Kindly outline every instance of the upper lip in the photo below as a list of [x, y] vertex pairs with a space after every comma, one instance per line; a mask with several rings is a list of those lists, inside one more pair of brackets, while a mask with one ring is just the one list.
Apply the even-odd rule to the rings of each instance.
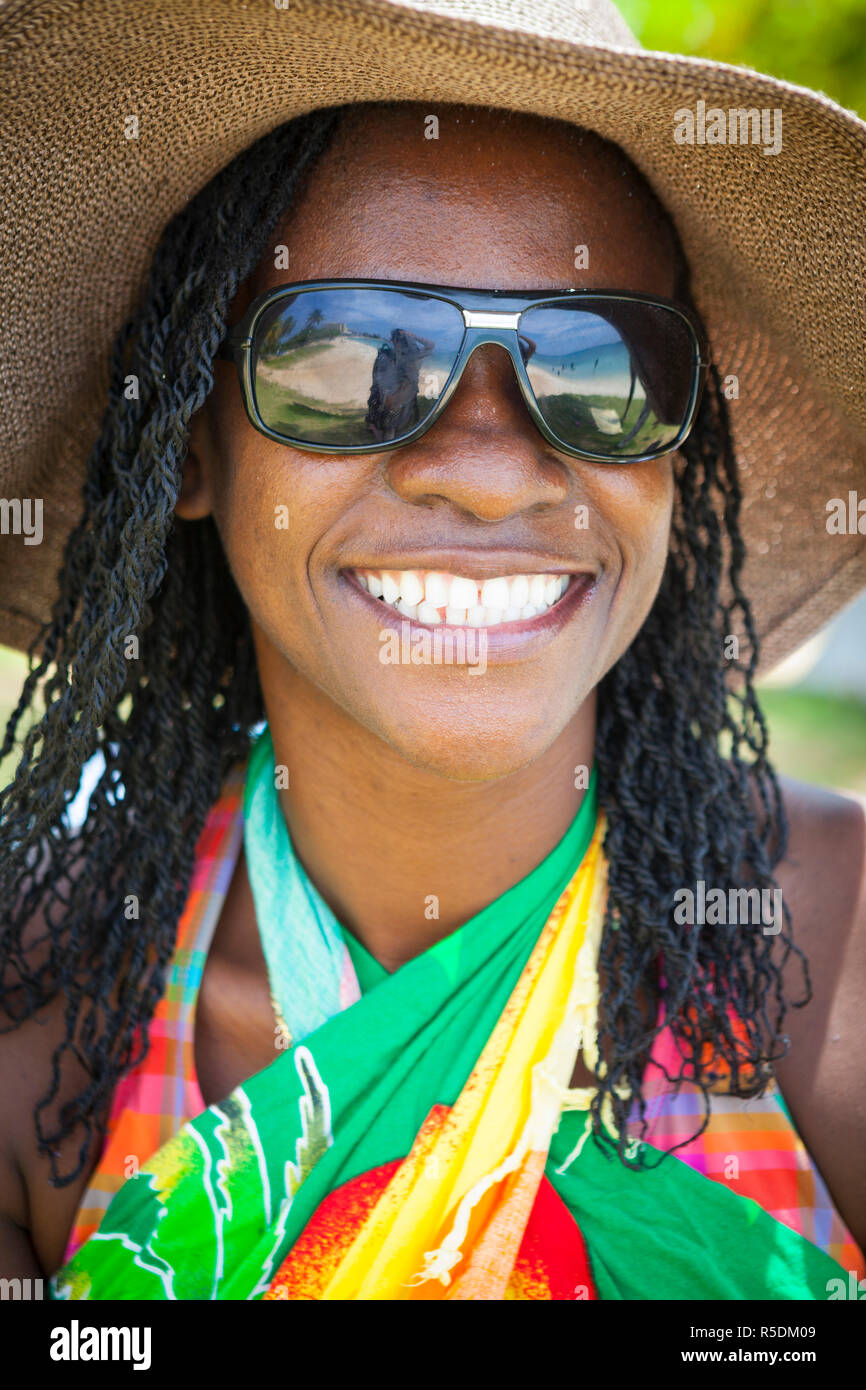
[[596, 567], [584, 561], [515, 550], [484, 550], [466, 548], [462, 549], [414, 551], [393, 550], [387, 557], [368, 557], [341, 564], [342, 569], [384, 571], [438, 571], [481, 581], [492, 578], [516, 574], [596, 574]]

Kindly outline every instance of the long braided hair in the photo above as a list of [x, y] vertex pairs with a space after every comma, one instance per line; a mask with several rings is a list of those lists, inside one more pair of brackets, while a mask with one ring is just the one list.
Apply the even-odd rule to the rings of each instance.
[[[67, 541], [53, 614], [31, 646], [29, 674], [5, 732], [0, 758], [22, 747], [15, 777], [0, 794], [0, 1031], [11, 1031], [61, 996], [65, 1001], [65, 1035], [54, 1050], [47, 1089], [33, 1111], [38, 1144], [57, 1187], [75, 1181], [119, 1079], [143, 1057], [190, 882], [197, 838], [229, 769], [248, 753], [251, 728], [264, 716], [247, 612], [229, 571], [213, 519], [185, 521], [175, 517], [191, 420], [214, 386], [213, 364], [236, 292], [258, 263], [280, 218], [331, 138], [344, 108], [336, 105], [290, 120], [238, 155], [168, 224], [154, 257], [139, 310], [119, 332], [113, 350], [108, 406], [88, 463], [82, 518]], [[600, 964], [606, 978], [598, 1042], [607, 1063], [592, 1111], [597, 1139], [607, 1143], [600, 1106], [612, 1104], [622, 1161], [638, 1162], [624, 1123], [639, 1090], [661, 1003], [683, 1056], [677, 1084], [690, 1066], [707, 1102], [714, 1073], [704, 1045], [730, 1070], [732, 1089], [747, 1095], [763, 1086], [779, 1050], [785, 1009], [781, 966], [793, 950], [786, 913], [782, 963], [771, 954], [771, 936], [675, 925], [671, 909], [674, 891], [701, 880], [726, 890], [744, 882], [773, 887], [772, 869], [784, 851], [787, 828], [753, 683], [758, 651], [748, 603], [741, 588], [740, 494], [722, 390], [714, 367], [695, 428], [676, 463], [676, 501], [669, 560], [654, 607], [633, 644], [601, 684], [597, 751], [600, 797], [608, 818], [609, 896]], [[73, 833], [66, 814], [86, 762], [99, 751], [105, 761], [80, 832]], [[87, 1082], [73, 1099], [58, 1100], [66, 1055], [83, 1063]], [[738, 621], [750, 640], [747, 660], [725, 662], [721, 642]], [[58, 1144], [80, 1136], [77, 1165], [60, 1173]]]

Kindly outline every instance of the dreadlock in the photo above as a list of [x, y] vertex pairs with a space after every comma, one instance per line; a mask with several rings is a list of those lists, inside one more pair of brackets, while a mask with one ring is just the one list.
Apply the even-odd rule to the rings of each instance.
[[[213, 519], [185, 521], [175, 517], [191, 420], [214, 386], [213, 365], [236, 292], [258, 264], [280, 219], [330, 140], [345, 108], [337, 105], [289, 120], [237, 156], [167, 225], [154, 257], [138, 311], [122, 328], [113, 347], [107, 410], [87, 467], [83, 516], [67, 541], [52, 615], [30, 647], [28, 676], [5, 733], [0, 759], [21, 744], [15, 778], [0, 794], [0, 1031], [12, 1031], [60, 996], [65, 1000], [65, 1035], [53, 1052], [49, 1088], [33, 1110], [38, 1144], [57, 1187], [75, 1181], [118, 1082], [144, 1055], [192, 874], [196, 841], [229, 769], [248, 754], [251, 730], [264, 716], [247, 612], [229, 571]], [[644, 1117], [641, 1077], [663, 1003], [683, 1060], [675, 1085], [690, 1066], [708, 1105], [713, 1072], [704, 1047], [728, 1067], [734, 1092], [751, 1095], [766, 1083], [785, 1012], [781, 973], [793, 946], [786, 909], [782, 963], [771, 957], [772, 937], [676, 926], [671, 909], [675, 889], [703, 880], [718, 887], [773, 884], [772, 869], [784, 852], [786, 828], [778, 787], [766, 757], [767, 733], [752, 685], [759, 649], [740, 577], [744, 557], [737, 472], [719, 376], [713, 367], [695, 428], [676, 464], [676, 502], [668, 564], [652, 611], [632, 645], [602, 683], [597, 750], [600, 798], [608, 817], [609, 897], [600, 963], [606, 981], [598, 1046], [609, 1060], [591, 1113], [602, 1143], [601, 1103], [612, 1104], [623, 1162], [636, 1162], [624, 1125], [633, 1102]], [[104, 760], [81, 830], [73, 832], [67, 813], [86, 762], [98, 752]], [[58, 1104], [65, 1056], [82, 1062], [88, 1080], [78, 1095]], [[725, 662], [722, 641], [738, 621], [749, 642], [748, 660]], [[57, 1163], [60, 1141], [80, 1134], [77, 1166], [62, 1174]], [[46, 931], [32, 938], [38, 913]]]
[[[602, 1112], [609, 1104], [619, 1155], [628, 1166], [645, 1166], [647, 1153], [626, 1128], [633, 1104], [645, 1136], [646, 1106], [640, 1088], [651, 1042], [668, 1021], [681, 1064], [674, 1075], [661, 1063], [666, 1079], [678, 1087], [687, 1076], [699, 1085], [703, 1108], [702, 1132], [709, 1120], [711, 1088], [722, 1080], [732, 1095], [759, 1095], [772, 1076], [772, 1063], [785, 1055], [783, 973], [792, 953], [801, 961], [806, 994], [793, 1005], [801, 1008], [811, 996], [808, 962], [791, 937], [790, 911], [783, 900], [781, 921], [767, 934], [760, 925], [678, 923], [672, 910], [677, 891], [703, 883], [723, 891], [776, 888], [772, 869], [785, 855], [788, 827], [777, 778], [767, 758], [768, 730], [753, 686], [760, 650], [750, 606], [740, 583], [746, 550], [739, 527], [741, 494], [726, 404], [718, 369], [713, 363], [698, 420], [675, 471], [676, 498], [667, 566], [653, 609], [630, 647], [601, 683], [596, 747], [600, 801], [607, 813], [608, 903], [598, 965], [606, 981], [598, 1046], [612, 1050], [609, 1067], [591, 1107], [595, 1135], [603, 1145]], [[739, 658], [739, 632], [746, 640], [746, 655]]]

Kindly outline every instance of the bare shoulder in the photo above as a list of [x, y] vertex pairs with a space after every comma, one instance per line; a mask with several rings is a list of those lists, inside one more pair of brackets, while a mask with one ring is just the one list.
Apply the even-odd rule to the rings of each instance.
[[[777, 1066], [778, 1080], [795, 1122], [840, 1211], [861, 1246], [866, 1246], [866, 1017], [863, 1001], [866, 978], [866, 808], [860, 799], [781, 778], [781, 788], [789, 825], [788, 848], [777, 870], [777, 880], [791, 915], [794, 940], [808, 958], [812, 998], [804, 1007], [790, 1009], [784, 1026], [791, 1040], [790, 1052]], [[799, 971], [794, 963], [786, 974], [794, 999], [801, 996]]]
[[[34, 1111], [50, 1090], [55, 1053], [66, 1037], [66, 998], [59, 992], [50, 1002], [17, 1025], [0, 1034], [0, 1277], [23, 1277], [52, 1272], [61, 1264], [71, 1225], [99, 1151], [100, 1139], [96, 1132], [88, 1143], [80, 1176], [60, 1188], [52, 1185], [50, 1160], [39, 1152]], [[88, 1081], [84, 1066], [68, 1051], [60, 1068], [59, 1091], [51, 1105], [41, 1112], [43, 1130], [49, 1134], [56, 1125], [61, 1106], [81, 1093]], [[47, 950], [48, 929], [40, 912], [27, 925], [23, 939], [31, 968], [36, 968]], [[60, 1173], [67, 1174], [78, 1166], [79, 1150], [85, 1137], [83, 1131], [64, 1140], [55, 1151]], [[73, 869], [69, 887], [77, 876]]]
[[863, 892], [866, 879], [866, 800], [782, 777], [780, 783], [789, 825], [789, 838], [786, 856], [779, 868], [780, 886], [788, 887], [792, 903], [805, 910], [803, 931], [818, 927], [817, 914], [811, 910], [822, 906], [825, 922], [829, 912], [842, 930], [854, 930], [863, 904]]
[[[75, 1214], [98, 1154], [98, 1139], [93, 1137], [80, 1175], [63, 1188], [52, 1185], [49, 1159], [38, 1152], [35, 1118], [36, 1107], [49, 1091], [54, 1051], [65, 1035], [65, 1000], [58, 998], [13, 1031], [0, 1035], [0, 1227], [4, 1221], [16, 1232], [15, 1254], [23, 1259], [26, 1242], [39, 1269], [0, 1268], [0, 1276], [11, 1277], [50, 1272], [59, 1267]], [[62, 1067], [59, 1094], [54, 1104], [43, 1112], [43, 1125], [48, 1131], [56, 1120], [59, 1106], [78, 1095], [87, 1083], [83, 1067], [69, 1056]], [[57, 1150], [60, 1172], [67, 1173], [75, 1169], [83, 1133], [62, 1143]], [[5, 1267], [7, 1246], [0, 1234], [0, 1261]]]

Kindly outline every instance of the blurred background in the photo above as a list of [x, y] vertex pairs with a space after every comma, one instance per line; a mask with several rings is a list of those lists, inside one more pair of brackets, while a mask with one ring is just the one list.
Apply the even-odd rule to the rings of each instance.
[[[866, 117], [866, 0], [735, 0], [618, 0], [621, 12], [646, 48], [690, 54], [751, 67], [822, 92]], [[765, 680], [760, 693], [771, 731], [771, 751], [778, 770], [801, 780], [832, 786], [866, 797], [866, 593]], [[0, 646], [0, 719], [4, 725], [17, 699], [26, 670], [26, 657]], [[0, 787], [11, 778], [15, 755], [0, 764]]]
[[693, 55], [753, 68], [788, 81], [821, 91], [866, 118], [866, 0], [734, 0], [616, 0], [618, 7], [645, 48]]
[[[629, 25], [646, 48], [683, 53], [749, 67], [819, 91], [866, 119], [866, 0], [727, 0], [616, 0]], [[771, 750], [777, 769], [801, 780], [821, 783], [866, 796], [866, 592], [762, 683], [762, 702], [770, 726]]]

